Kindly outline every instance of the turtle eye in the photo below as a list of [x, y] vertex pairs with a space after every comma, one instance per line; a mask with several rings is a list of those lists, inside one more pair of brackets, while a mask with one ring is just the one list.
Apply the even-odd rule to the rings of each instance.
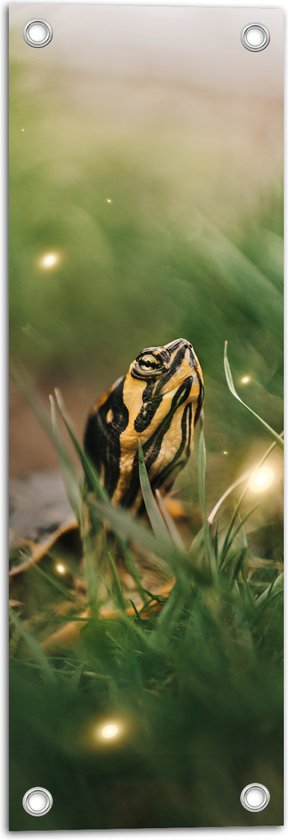
[[138, 365], [141, 370], [145, 371], [149, 371], [158, 370], [162, 368], [162, 361], [151, 354], [147, 354], [138, 360]]
[[167, 370], [170, 359], [170, 354], [162, 348], [151, 348], [144, 349], [137, 357], [130, 367], [130, 371], [133, 377], [138, 378], [146, 379], [149, 377], [159, 377]]

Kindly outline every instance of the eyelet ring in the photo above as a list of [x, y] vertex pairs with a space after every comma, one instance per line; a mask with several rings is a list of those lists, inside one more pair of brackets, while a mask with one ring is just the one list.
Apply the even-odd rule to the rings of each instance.
[[268, 805], [270, 801], [270, 793], [267, 787], [260, 783], [251, 783], [244, 787], [240, 795], [240, 801], [242, 806], [248, 811], [257, 813], [265, 809]]
[[53, 797], [48, 789], [38, 786], [27, 790], [22, 799], [22, 804], [24, 809], [30, 816], [39, 817], [46, 815], [52, 807], [53, 803]]
[[25, 24], [23, 31], [23, 38], [27, 44], [31, 47], [36, 48], [42, 48], [48, 45], [51, 41], [53, 37], [53, 31], [52, 27], [46, 20], [40, 19], [32, 19]]
[[269, 45], [270, 41], [270, 34], [268, 28], [262, 24], [258, 23], [251, 23], [253, 24], [248, 24], [242, 29], [241, 34], [241, 42], [244, 47], [248, 50], [254, 52], [258, 52], [263, 50]]

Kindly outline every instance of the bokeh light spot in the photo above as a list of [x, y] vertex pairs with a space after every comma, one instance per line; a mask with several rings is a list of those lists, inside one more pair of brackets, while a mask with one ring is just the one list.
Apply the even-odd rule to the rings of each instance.
[[47, 253], [46, 253], [40, 258], [39, 263], [41, 267], [42, 268], [46, 270], [49, 269], [55, 268], [58, 264], [60, 260], [60, 255], [56, 252], [49, 252]]
[[117, 738], [121, 732], [121, 728], [118, 723], [108, 723], [101, 727], [100, 732], [102, 738], [106, 740], [106, 739], [109, 740]]
[[267, 491], [273, 483], [275, 478], [275, 474], [273, 469], [269, 466], [263, 466], [254, 473], [253, 473], [249, 482], [249, 489], [256, 493], [261, 493]]
[[65, 575], [66, 571], [67, 573], [67, 568], [65, 564], [62, 562], [57, 562], [55, 565], [55, 571], [60, 575]]
[[94, 725], [91, 731], [91, 735], [94, 742], [103, 744], [102, 746], [115, 743], [122, 739], [126, 733], [127, 727], [127, 723], [125, 726], [125, 721], [118, 719], [110, 719], [97, 724], [96, 726]]

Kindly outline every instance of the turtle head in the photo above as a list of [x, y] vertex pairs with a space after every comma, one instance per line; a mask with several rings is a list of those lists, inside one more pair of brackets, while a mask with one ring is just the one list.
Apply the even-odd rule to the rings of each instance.
[[204, 395], [202, 371], [191, 343], [185, 339], [181, 338], [164, 345], [148, 347], [141, 351], [132, 362], [126, 375], [117, 380], [111, 388], [99, 400], [91, 414], [86, 428], [85, 448], [96, 467], [110, 497], [125, 507], [138, 509], [142, 502], [138, 469], [138, 443], [142, 444], [145, 461], [152, 488], [170, 488], [176, 476], [188, 460], [192, 445], [193, 429], [200, 415]]
[[144, 380], [148, 382], [155, 382], [157, 393], [163, 395], [174, 390], [187, 378], [194, 375], [195, 379], [199, 381], [199, 386], [203, 385], [203, 376], [199, 362], [191, 343], [184, 338], [180, 338], [162, 346], [149, 347], [140, 352], [130, 366], [129, 371], [133, 379]]

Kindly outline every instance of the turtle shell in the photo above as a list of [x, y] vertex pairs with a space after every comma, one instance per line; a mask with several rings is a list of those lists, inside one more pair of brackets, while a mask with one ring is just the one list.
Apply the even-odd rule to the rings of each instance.
[[[11, 492], [11, 529], [14, 538], [10, 558], [10, 604], [41, 644], [42, 649], [51, 654], [58, 653], [76, 643], [82, 630], [89, 621], [90, 615], [87, 603], [82, 543], [76, 519], [69, 513], [60, 474], [40, 473], [12, 483]], [[157, 571], [152, 557], [148, 558], [135, 548], [133, 554], [144, 597], [140, 593], [134, 577], [125, 565], [123, 558], [116, 556], [117, 569], [128, 616], [140, 613], [142, 618], [150, 616], [152, 612], [161, 608], [173, 586], [174, 580], [164, 569], [162, 574], [157, 562]], [[113, 571], [108, 561], [102, 569], [102, 577], [106, 582], [98, 587], [98, 598], [100, 603], [99, 616], [103, 618], [114, 618], [118, 612], [113, 595]], [[111, 552], [115, 556], [115, 540], [110, 534]], [[35, 530], [35, 510], [37, 510], [38, 526]], [[55, 517], [55, 500], [60, 521]], [[20, 538], [19, 529], [25, 534]], [[16, 500], [21, 500], [20, 509]]]

